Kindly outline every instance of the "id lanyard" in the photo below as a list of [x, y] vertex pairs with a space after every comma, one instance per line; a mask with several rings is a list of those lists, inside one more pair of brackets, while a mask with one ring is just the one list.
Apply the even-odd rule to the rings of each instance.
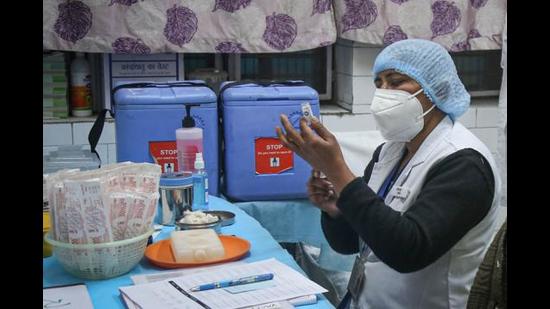
[[[360, 295], [365, 281], [365, 264], [367, 261], [367, 257], [371, 251], [364, 241], [360, 242], [361, 247], [359, 255], [356, 257], [347, 288], [348, 292], [337, 309], [349, 308], [352, 297], [356, 301], [358, 301]], [[377, 194], [380, 198], [384, 199], [391, 188], [395, 180], [399, 176], [398, 173], [400, 163], [398, 163], [392, 170], [383, 183]]]

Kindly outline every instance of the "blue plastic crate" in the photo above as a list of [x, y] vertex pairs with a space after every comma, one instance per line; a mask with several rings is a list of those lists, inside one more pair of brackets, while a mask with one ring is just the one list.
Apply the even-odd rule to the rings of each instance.
[[[127, 161], [140, 162], [154, 162], [149, 150], [149, 142], [160, 141], [175, 141], [175, 130], [181, 127], [185, 112], [185, 104], [199, 104], [191, 108], [191, 114], [195, 120], [196, 126], [203, 129], [203, 145], [206, 170], [209, 177], [209, 194], [219, 195], [219, 164], [218, 115], [216, 94], [209, 88], [202, 86], [182, 87], [170, 86], [170, 83], [157, 83], [154, 87], [138, 88], [123, 88], [115, 91], [113, 109], [115, 116], [117, 162]], [[205, 84], [201, 81], [187, 81], [188, 82]]]
[[319, 103], [318, 94], [313, 88], [303, 85], [298, 86], [278, 85], [261, 86], [256, 84], [246, 84], [228, 88], [222, 93], [223, 128], [224, 140], [224, 194], [229, 198], [236, 201], [269, 200], [277, 200], [307, 197], [306, 183], [311, 173], [311, 166], [293, 152], [281, 146], [276, 134], [275, 127], [280, 125], [280, 114], [286, 114], [295, 128], [299, 129], [299, 120], [302, 115], [302, 103], [309, 102], [314, 115], [319, 117]]

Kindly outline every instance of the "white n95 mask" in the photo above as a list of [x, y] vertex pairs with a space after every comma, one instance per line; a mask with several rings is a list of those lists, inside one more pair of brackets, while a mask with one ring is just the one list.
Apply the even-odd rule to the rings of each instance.
[[421, 89], [412, 95], [404, 90], [376, 89], [374, 95], [371, 107], [372, 112], [378, 128], [384, 138], [390, 141], [407, 142], [411, 140], [423, 129], [424, 123], [424, 116], [430, 112], [435, 106], [434, 104], [429, 110], [424, 113], [420, 101], [415, 97], [424, 90]]

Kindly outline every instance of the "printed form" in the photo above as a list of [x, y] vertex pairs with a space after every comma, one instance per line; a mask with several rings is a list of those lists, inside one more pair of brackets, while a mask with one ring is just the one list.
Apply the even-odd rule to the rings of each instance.
[[[201, 272], [172, 279], [120, 288], [121, 293], [143, 309], [164, 308], [205, 308], [200, 302], [213, 309], [221, 309], [242, 308], [274, 302], [288, 300], [294, 298], [327, 292], [327, 290], [288, 266], [272, 258], [267, 260], [224, 268], [221, 268], [206, 272]], [[206, 283], [260, 274], [263, 273], [274, 273], [273, 281], [274, 285], [269, 287], [235, 294], [229, 292], [222, 288], [196, 292], [189, 292], [191, 287]], [[169, 281], [176, 283], [184, 292], [178, 291]]]

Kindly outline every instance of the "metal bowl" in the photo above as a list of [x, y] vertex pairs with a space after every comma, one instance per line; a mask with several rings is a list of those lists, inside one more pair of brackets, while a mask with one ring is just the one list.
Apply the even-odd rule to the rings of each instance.
[[215, 230], [219, 235], [221, 231], [222, 221], [222, 220], [219, 216], [215, 216], [219, 219], [217, 221], [209, 223], [194, 224], [179, 222], [179, 221], [175, 223], [176, 225], [176, 230], [183, 230], [202, 229], [206, 229], [210, 228]]
[[227, 211], [204, 211], [204, 213], [213, 215], [214, 216], [218, 216], [222, 221], [221, 226], [227, 226], [232, 225], [235, 221], [235, 214], [231, 212]]

